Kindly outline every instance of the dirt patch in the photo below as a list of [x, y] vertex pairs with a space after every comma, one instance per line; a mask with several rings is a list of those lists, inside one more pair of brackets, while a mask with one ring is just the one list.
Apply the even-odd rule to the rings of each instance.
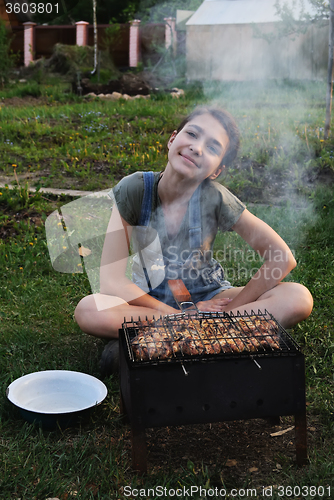
[[[122, 94], [127, 94], [131, 96], [140, 95], [148, 95], [152, 91], [150, 86], [142, 75], [138, 74], [127, 73], [122, 75], [117, 79], [112, 80], [107, 84], [101, 84], [93, 83], [87, 78], [81, 79], [82, 96], [92, 92], [98, 95], [99, 93], [107, 94], [111, 94], [114, 92], [118, 92]], [[78, 93], [78, 85], [75, 83], [72, 88], [73, 92]]]
[[[148, 451], [148, 469], [150, 474], [161, 472], [171, 469], [176, 472], [192, 471], [199, 475], [206, 467], [210, 476], [210, 488], [221, 488], [226, 487], [230, 484], [237, 484], [241, 487], [250, 486], [261, 489], [266, 486], [283, 482], [284, 478], [279, 478], [285, 464], [296, 468], [296, 457], [294, 431], [294, 417], [281, 417], [280, 425], [273, 425], [268, 421], [261, 419], [234, 421], [202, 425], [195, 425], [146, 429], [146, 439]], [[308, 443], [309, 449], [313, 446], [318, 438], [317, 423], [314, 419], [308, 418]], [[130, 436], [126, 434], [126, 445], [129, 455], [131, 447]], [[270, 434], [290, 428], [286, 433], [275, 437]]]
[[161, 78], [154, 74], [147, 71], [145, 71], [138, 73], [126, 73], [121, 75], [117, 78], [111, 80], [106, 84], [100, 84], [91, 82], [89, 78], [83, 78], [80, 82], [80, 89], [79, 89], [77, 80], [72, 83], [72, 91], [77, 94], [80, 91], [82, 95], [86, 95], [92, 92], [96, 94], [111, 94], [115, 92], [132, 96], [141, 95], [146, 96], [153, 93], [170, 93], [172, 90], [170, 82], [168, 78], [165, 79]]
[[1, 221], [0, 226], [0, 240], [5, 241], [17, 237], [22, 230], [19, 229], [18, 224], [22, 221], [30, 222], [28, 223], [33, 227], [39, 227], [45, 224], [41, 215], [35, 212], [20, 211], [20, 212], [10, 214], [6, 213], [8, 216], [8, 220]]
[[48, 104], [48, 99], [45, 97], [37, 97], [28, 96], [24, 97], [18, 97], [4, 98], [0, 101], [0, 105], [2, 104], [6, 106], [22, 107], [27, 106], [40, 106]]

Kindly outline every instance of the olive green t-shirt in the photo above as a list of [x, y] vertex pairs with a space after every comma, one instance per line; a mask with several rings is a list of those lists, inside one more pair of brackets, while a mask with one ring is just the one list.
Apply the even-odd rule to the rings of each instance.
[[[201, 203], [201, 215], [202, 237], [203, 242], [202, 251], [212, 250], [214, 241], [219, 228], [222, 232], [230, 230], [238, 220], [245, 208], [244, 204], [227, 189], [218, 182], [206, 179], [202, 184], [201, 195], [200, 199]], [[144, 191], [144, 181], [142, 172], [136, 172], [122, 179], [112, 190], [119, 212], [125, 221], [132, 226], [138, 226], [140, 217]], [[183, 220], [178, 234], [172, 239], [168, 237], [164, 222], [164, 218], [160, 200], [158, 193], [158, 184], [161, 174], [159, 171], [154, 174], [154, 179], [152, 203], [152, 210], [150, 226], [156, 230], [159, 236], [160, 242], [163, 252], [165, 248], [171, 245], [178, 249], [178, 253], [184, 250], [189, 250], [189, 207]]]

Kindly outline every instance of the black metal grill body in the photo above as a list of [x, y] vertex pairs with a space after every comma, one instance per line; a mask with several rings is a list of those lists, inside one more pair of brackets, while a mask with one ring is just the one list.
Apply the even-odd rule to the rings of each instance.
[[[130, 359], [128, 336], [124, 329], [119, 331], [120, 339], [120, 384], [123, 409], [130, 421], [134, 436], [138, 436], [145, 428], [163, 426], [208, 423], [231, 420], [273, 417], [292, 415], [305, 421], [305, 379], [304, 356], [297, 348], [284, 355], [264, 355], [240, 356], [212, 357], [194, 360], [184, 359], [179, 362], [151, 363], [134, 362]], [[133, 462], [140, 460], [141, 453], [134, 450]], [[133, 463], [135, 468], [146, 470], [146, 461], [143, 466]], [[299, 461], [305, 460], [306, 443], [302, 445], [304, 455]], [[139, 439], [141, 447], [144, 439]]]
[[258, 359], [261, 370], [249, 359], [228, 360], [213, 362], [188, 362], [183, 364], [187, 374], [183, 371], [181, 364], [170, 364], [134, 367], [121, 354], [121, 392], [126, 411], [132, 423], [138, 426], [149, 427], [195, 423], [204, 423], [229, 420], [291, 415], [302, 410], [305, 406], [304, 360], [302, 353], [295, 356]]

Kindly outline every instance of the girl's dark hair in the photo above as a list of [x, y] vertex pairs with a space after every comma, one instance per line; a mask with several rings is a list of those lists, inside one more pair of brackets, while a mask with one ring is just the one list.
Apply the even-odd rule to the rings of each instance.
[[221, 165], [229, 166], [237, 156], [238, 151], [240, 143], [240, 136], [238, 128], [234, 119], [228, 112], [222, 109], [213, 107], [197, 107], [194, 111], [187, 116], [181, 123], [177, 129], [177, 133], [179, 133], [189, 121], [198, 116], [205, 114], [209, 114], [217, 120], [224, 128], [228, 136], [229, 140], [228, 146], [225, 154], [222, 160]]

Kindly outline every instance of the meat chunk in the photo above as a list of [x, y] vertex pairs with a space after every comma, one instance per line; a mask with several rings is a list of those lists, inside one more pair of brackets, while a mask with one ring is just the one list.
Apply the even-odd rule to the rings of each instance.
[[132, 339], [132, 347], [135, 359], [144, 361], [169, 359], [173, 357], [214, 355], [221, 353], [241, 353], [245, 352], [254, 353], [269, 350], [276, 350], [280, 348], [280, 339], [278, 326], [274, 320], [257, 316], [228, 318], [223, 317], [203, 318], [195, 316], [175, 319], [166, 317], [155, 321], [151, 320], [138, 323], [137, 335]]

